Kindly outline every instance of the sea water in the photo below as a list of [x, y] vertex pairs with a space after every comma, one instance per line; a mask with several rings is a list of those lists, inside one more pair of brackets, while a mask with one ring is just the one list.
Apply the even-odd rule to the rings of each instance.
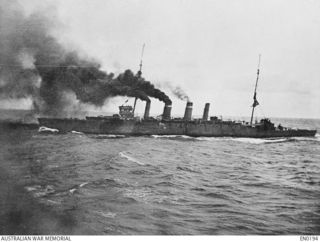
[[[243, 138], [217, 138], [178, 136], [153, 136], [131, 137], [111, 135], [87, 135], [76, 131], [61, 135], [54, 130], [44, 129], [40, 130], [8, 129], [0, 129], [0, 234], [72, 234], [161, 235], [166, 234], [179, 235], [184, 234], [207, 235], [320, 234], [320, 137], [294, 138], [261, 139]], [[282, 125], [320, 129], [320, 120], [282, 119]]]

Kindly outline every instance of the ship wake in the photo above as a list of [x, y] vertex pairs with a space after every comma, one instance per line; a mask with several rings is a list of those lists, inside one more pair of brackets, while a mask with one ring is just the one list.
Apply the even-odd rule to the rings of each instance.
[[127, 137], [124, 135], [108, 134], [98, 134], [96, 135], [90, 135], [91, 138], [100, 139], [113, 139], [123, 138]]
[[255, 144], [261, 144], [276, 143], [291, 142], [292, 140], [288, 138], [276, 138], [272, 139], [254, 138], [232, 138], [233, 141], [236, 141], [244, 143]]
[[159, 139], [168, 139], [186, 141], [206, 141], [210, 142], [227, 141], [242, 142], [240, 143], [257, 144], [257, 145], [262, 144], [283, 143], [290, 142], [297, 142], [304, 141], [309, 142], [307, 141], [314, 142], [320, 142], [320, 135], [318, 134], [317, 133], [315, 137], [290, 137], [268, 138], [254, 138], [222, 137], [195, 137], [183, 135], [152, 135], [151, 137]]

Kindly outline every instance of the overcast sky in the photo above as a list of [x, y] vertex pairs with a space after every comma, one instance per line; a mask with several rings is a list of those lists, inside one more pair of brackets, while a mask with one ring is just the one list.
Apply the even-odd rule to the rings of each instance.
[[[146, 42], [143, 71], [143, 76], [149, 81], [160, 84], [166, 82], [183, 87], [194, 103], [194, 114], [202, 114], [205, 102], [211, 102], [210, 115], [249, 116], [251, 107], [259, 54], [262, 53], [261, 72], [257, 98], [260, 104], [257, 109], [257, 115], [271, 117], [299, 117], [320, 118], [320, 1], [314, 0], [159, 0], [73, 0], [50, 1], [20, 0], [28, 11], [41, 7], [55, 8], [57, 18], [62, 24], [55, 33], [61, 42], [75, 46], [101, 62], [105, 71], [119, 73], [127, 69], [138, 70], [139, 61], [142, 44]], [[185, 103], [172, 97], [173, 103], [173, 113], [183, 115]], [[117, 106], [126, 98], [117, 98], [108, 103], [104, 110], [117, 111]], [[161, 113], [164, 104], [152, 99], [151, 113]], [[139, 102], [137, 110], [143, 112], [144, 103]]]

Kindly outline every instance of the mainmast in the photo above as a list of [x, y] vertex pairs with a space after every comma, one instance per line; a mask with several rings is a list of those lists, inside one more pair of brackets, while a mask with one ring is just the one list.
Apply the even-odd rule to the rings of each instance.
[[251, 116], [250, 125], [252, 126], [254, 111], [255, 108], [258, 104], [259, 106], [259, 104], [256, 98], [256, 94], [259, 77], [260, 67], [261, 54], [259, 54], [259, 58], [257, 72], [257, 76], [255, 86], [253, 99], [254, 101], [252, 107], [252, 112]]
[[[139, 71], [138, 71], [136, 76], [139, 78], [141, 77], [142, 73], [142, 69], [143, 57], [145, 45], [145, 42], [142, 47], [141, 58], [140, 57]], [[133, 115], [134, 114], [136, 106], [137, 98], [136, 96], [134, 103], [133, 111]]]

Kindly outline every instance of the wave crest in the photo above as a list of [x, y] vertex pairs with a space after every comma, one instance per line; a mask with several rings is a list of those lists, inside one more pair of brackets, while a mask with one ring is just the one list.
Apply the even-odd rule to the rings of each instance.
[[46, 132], [51, 133], [49, 132], [53, 133], [57, 133], [60, 131], [58, 129], [50, 128], [43, 126], [39, 127], [38, 133], [39, 132]]
[[131, 161], [140, 165], [145, 165], [145, 164], [132, 157], [131, 157], [123, 152], [119, 152], [119, 156], [125, 158], [129, 161]]

